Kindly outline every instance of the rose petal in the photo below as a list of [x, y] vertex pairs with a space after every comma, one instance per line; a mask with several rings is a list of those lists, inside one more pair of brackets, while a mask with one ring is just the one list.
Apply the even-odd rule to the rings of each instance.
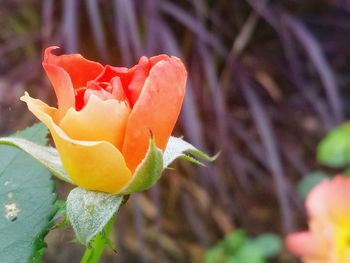
[[111, 94], [112, 94], [114, 98], [120, 101], [124, 101], [128, 102], [128, 99], [125, 93], [122, 83], [120, 79], [120, 77], [116, 76], [118, 77], [114, 77], [111, 81], [112, 90]]
[[122, 152], [129, 168], [133, 171], [145, 156], [148, 148], [151, 131], [153, 133], [157, 147], [163, 150], [173, 129], [179, 114], [185, 92], [186, 81], [187, 73], [185, 68], [181, 61], [176, 57], [172, 57], [165, 60], [160, 61], [154, 65], [150, 72], [139, 97], [132, 110], [128, 120]]
[[143, 56], [139, 61], [138, 65], [135, 68], [134, 76], [133, 77], [130, 84], [127, 89], [129, 89], [128, 90], [130, 105], [132, 108], [139, 96], [144, 85], [146, 79], [149, 74], [150, 68], [150, 64], [148, 58], [147, 58]]
[[101, 100], [112, 100], [116, 98], [109, 92], [103, 89], [96, 90], [90, 89], [86, 89], [85, 93], [84, 94], [84, 106], [87, 104], [91, 97], [97, 97]]
[[107, 141], [111, 143], [119, 149], [121, 149], [124, 137], [127, 119], [130, 112], [130, 109], [126, 103], [115, 100], [102, 100], [92, 94], [87, 104], [81, 111], [77, 111], [73, 108], [69, 109], [59, 125], [69, 137], [76, 140], [93, 141]]
[[59, 47], [50, 47], [45, 50], [43, 64], [49, 64], [54, 65], [61, 68], [67, 72], [71, 79], [74, 88], [78, 88], [86, 86], [87, 81], [95, 79], [103, 70], [103, 66], [99, 63], [85, 59], [84, 57], [79, 54], [75, 54], [63, 55], [57, 56], [51, 53], [51, 51]]
[[149, 58], [149, 62], [151, 63], [151, 67], [152, 67], [157, 63], [163, 60], [165, 60], [169, 59], [169, 56], [164, 54], [159, 54], [161, 55], [152, 56], [154, 57]]
[[133, 77], [136, 66], [130, 69], [123, 67], [115, 67], [108, 65], [106, 65], [104, 69], [101, 73], [95, 80], [97, 82], [110, 82], [113, 78], [118, 77], [119, 77], [123, 87], [126, 95], [129, 96], [127, 88], [129, 85]]
[[307, 259], [311, 259], [317, 262], [317, 260], [323, 260], [327, 259], [327, 241], [320, 236], [321, 235], [316, 235], [310, 232], [301, 232], [299, 233], [289, 234], [286, 239], [285, 243], [288, 250], [297, 256], [307, 260]]
[[57, 66], [45, 63], [43, 63], [43, 66], [51, 83], [52, 83], [57, 98], [58, 110], [57, 114], [54, 117], [55, 121], [60, 121], [68, 109], [75, 106], [75, 96], [73, 86], [70, 78], [68, 74], [61, 68]]
[[41, 101], [31, 98], [27, 93], [20, 99], [26, 102], [29, 109], [37, 118], [47, 125], [52, 135], [62, 160], [63, 165], [67, 172], [75, 183], [83, 188], [90, 190], [112, 193], [117, 193], [128, 183], [132, 176], [131, 172], [128, 168], [122, 155], [118, 149], [109, 142], [101, 141], [90, 142], [88, 141], [80, 141], [69, 138], [60, 127], [57, 126], [52, 119], [56, 111], [56, 109], [50, 107]]

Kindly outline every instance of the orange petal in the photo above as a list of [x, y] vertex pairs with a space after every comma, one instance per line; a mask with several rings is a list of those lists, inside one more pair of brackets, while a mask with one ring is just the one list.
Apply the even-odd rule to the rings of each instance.
[[51, 51], [59, 47], [50, 47], [45, 50], [45, 53], [43, 63], [48, 64], [54, 65], [61, 68], [68, 73], [71, 79], [74, 88], [78, 88], [86, 86], [87, 82], [96, 78], [103, 70], [103, 66], [99, 63], [85, 59], [84, 57], [79, 54], [75, 54], [63, 55], [57, 56], [52, 54]]
[[112, 92], [111, 93], [115, 99], [119, 100], [120, 101], [128, 101], [128, 99], [123, 88], [123, 86], [120, 77], [116, 76], [118, 77], [114, 77], [111, 81]]
[[27, 93], [20, 99], [26, 102], [29, 109], [32, 113], [48, 127], [52, 135], [61, 158], [65, 169], [75, 183], [85, 189], [110, 193], [117, 193], [128, 183], [132, 176], [131, 172], [126, 165], [124, 158], [118, 149], [110, 143], [105, 141], [97, 141], [93, 142], [85, 141], [80, 141], [72, 139], [59, 127], [54, 122], [52, 118], [57, 109], [51, 107], [39, 100], [33, 99]]
[[124, 137], [127, 119], [130, 112], [130, 109], [125, 102], [120, 102], [114, 99], [106, 100], [102, 100], [92, 94], [87, 104], [81, 111], [77, 111], [73, 108], [69, 109], [59, 125], [69, 137], [76, 140], [95, 141], [107, 141], [111, 143], [119, 149], [121, 149]]
[[125, 67], [115, 67], [108, 65], [106, 65], [104, 69], [101, 73], [96, 79], [97, 82], [109, 82], [114, 78], [118, 76], [119, 77], [123, 87], [128, 87], [132, 79], [136, 66], [132, 67], [134, 68], [129, 69]]
[[133, 77], [129, 86], [128, 87], [128, 92], [129, 96], [130, 106], [133, 107], [133, 106], [137, 100], [140, 94], [150, 70], [150, 65], [149, 60], [145, 57], [141, 57], [141, 58], [138, 64], [135, 68], [135, 71]]
[[299, 257], [301, 257], [306, 260], [310, 259], [315, 261], [320, 260], [327, 260], [327, 241], [320, 236], [314, 234], [310, 232], [301, 232], [299, 233], [289, 234], [286, 239], [285, 243], [288, 250], [292, 253]]
[[57, 66], [45, 63], [42, 64], [46, 72], [48, 77], [54, 88], [58, 103], [58, 112], [54, 117], [55, 121], [59, 121], [64, 115], [68, 109], [75, 106], [75, 96], [73, 87], [69, 75], [61, 68]]
[[153, 66], [146, 81], [139, 97], [132, 110], [128, 120], [122, 152], [129, 168], [133, 171], [145, 156], [149, 145], [150, 131], [153, 133], [157, 147], [164, 149], [173, 129], [179, 114], [185, 92], [187, 73], [183, 64], [177, 57], [173, 57], [160, 61]]

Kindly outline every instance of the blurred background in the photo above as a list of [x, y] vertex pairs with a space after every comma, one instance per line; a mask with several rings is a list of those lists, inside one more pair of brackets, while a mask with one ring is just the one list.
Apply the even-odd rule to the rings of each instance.
[[[303, 203], [296, 186], [300, 179], [323, 168], [316, 162], [316, 145], [328, 131], [348, 118], [350, 93], [346, 90], [350, 83], [350, 3], [346, 0], [153, 0], [61, 0], [0, 0], [0, 134], [4, 135], [25, 127], [36, 121], [19, 99], [26, 89], [34, 97], [56, 106], [55, 97], [41, 66], [42, 52], [48, 45], [59, 45], [62, 53], [80, 53], [90, 59], [117, 66], [133, 66], [141, 55], [149, 56], [161, 53], [176, 55], [183, 59], [189, 72], [188, 88], [182, 112], [175, 133], [210, 154], [222, 152], [217, 161], [208, 164], [206, 168], [197, 167], [184, 161], [176, 161], [173, 165], [176, 169], [167, 171], [158, 184], [146, 193], [134, 195], [121, 210], [111, 239], [116, 244], [117, 252], [107, 251], [102, 262], [138, 262], [142, 263], [205, 262], [206, 251], [236, 229], [245, 229], [246, 235], [252, 238], [264, 233], [281, 235], [306, 228], [306, 218]], [[51, 231], [46, 239], [48, 246], [43, 262], [79, 262], [84, 247], [70, 242], [74, 238], [71, 228]], [[298, 262], [283, 249], [267, 262]], [[69, 185], [57, 182], [57, 191], [61, 198], [65, 198], [70, 189]]]

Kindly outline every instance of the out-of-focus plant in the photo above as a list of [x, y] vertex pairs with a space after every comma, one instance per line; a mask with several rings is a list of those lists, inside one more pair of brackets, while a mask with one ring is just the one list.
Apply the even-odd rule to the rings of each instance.
[[[330, 130], [326, 136], [321, 140], [317, 148], [317, 160], [322, 164], [328, 167], [337, 170], [335, 171], [344, 175], [349, 175], [350, 159], [350, 122], [346, 122]], [[331, 178], [331, 175], [324, 171], [314, 171], [309, 173], [298, 182], [297, 190], [300, 196], [305, 200], [311, 189], [324, 179]]]
[[317, 158], [319, 162], [330, 167], [335, 168], [345, 168], [349, 167], [350, 163], [350, 122], [346, 122], [341, 125], [333, 129], [323, 138], [318, 147], [317, 152]]
[[300, 196], [304, 201], [311, 189], [321, 181], [324, 179], [331, 177], [326, 173], [323, 171], [315, 171], [308, 174], [299, 181], [297, 187], [298, 192]]
[[264, 263], [268, 261], [266, 260], [275, 256], [279, 253], [282, 248], [282, 241], [277, 235], [268, 233], [262, 234], [255, 238], [249, 238], [247, 235], [245, 230], [241, 229], [238, 229], [233, 232], [229, 234], [221, 241], [207, 251], [205, 255], [205, 263], [243, 263], [241, 262], [250, 263]]
[[300, 232], [288, 235], [286, 242], [287, 248], [296, 255], [302, 258], [305, 263], [319, 262], [320, 263], [329, 263], [333, 262], [342, 263], [348, 263], [350, 260], [350, 243], [349, 245], [350, 233], [350, 179], [343, 176], [337, 176], [333, 179], [329, 180], [323, 180], [312, 189], [309, 194], [306, 201], [306, 207], [309, 218], [309, 231]]
[[350, 226], [348, 217], [350, 213], [350, 180], [346, 177], [349, 170], [350, 160], [350, 122], [345, 122], [332, 130], [322, 139], [317, 148], [317, 159], [322, 164], [343, 173], [344, 175], [333, 178], [327, 173], [323, 171], [316, 171], [309, 174], [301, 180], [298, 185], [298, 191], [301, 197], [306, 200], [306, 208], [309, 218], [309, 231], [302, 232], [288, 235], [286, 239], [287, 248], [294, 254], [302, 259], [304, 263], [312, 262], [329, 263], [327, 262], [347, 263], [350, 259], [350, 247], [348, 242], [350, 235]]

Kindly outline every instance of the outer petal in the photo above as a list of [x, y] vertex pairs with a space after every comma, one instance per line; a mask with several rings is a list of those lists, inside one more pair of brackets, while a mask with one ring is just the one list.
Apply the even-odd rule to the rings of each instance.
[[73, 86], [70, 78], [67, 72], [66, 72], [61, 68], [57, 66], [51, 64], [43, 63], [43, 66], [46, 72], [48, 77], [54, 88], [58, 103], [58, 111], [55, 117], [54, 116], [55, 121], [59, 121], [64, 115], [68, 109], [75, 106], [75, 96]]
[[107, 141], [111, 143], [119, 149], [121, 149], [124, 137], [127, 119], [130, 112], [128, 105], [124, 102], [120, 102], [116, 100], [106, 100], [104, 101], [92, 94], [87, 104], [82, 110], [77, 112], [75, 109], [71, 108], [62, 120], [59, 126], [62, 128], [69, 137], [76, 140], [95, 141]]
[[149, 73], [150, 69], [150, 64], [148, 58], [142, 56], [138, 64], [135, 68], [135, 71], [131, 82], [129, 86], [128, 85], [128, 90], [130, 105], [132, 108], [135, 103], [140, 95], [146, 79]]
[[118, 193], [129, 181], [132, 176], [131, 172], [127, 167], [123, 157], [118, 149], [110, 143], [102, 141], [92, 142], [75, 140], [68, 137], [61, 128], [56, 125], [51, 117], [55, 114], [56, 109], [50, 107], [41, 101], [32, 98], [26, 93], [21, 99], [26, 102], [30, 111], [49, 128], [61, 157], [62, 161], [64, 167], [75, 183], [85, 189], [111, 193]]
[[[45, 50], [43, 64], [47, 64], [54, 65], [62, 69], [67, 72], [71, 79], [74, 88], [78, 88], [86, 86], [87, 81], [95, 79], [103, 70], [103, 66], [99, 63], [85, 59], [84, 57], [79, 54], [62, 55], [58, 56], [52, 54], [51, 51], [59, 47], [50, 47]], [[49, 75], [49, 72], [46, 73]]]
[[291, 234], [287, 236], [286, 241], [286, 246], [288, 250], [297, 256], [301, 257], [304, 259], [311, 259], [317, 262], [317, 260], [326, 260], [328, 256], [327, 245], [327, 241], [320, 236], [314, 234], [310, 232], [301, 232], [299, 233]]
[[185, 92], [187, 73], [185, 68], [181, 61], [176, 57], [172, 57], [165, 60], [160, 61], [154, 65], [150, 71], [140, 95], [133, 108], [128, 121], [122, 152], [129, 168], [133, 171], [145, 156], [149, 145], [150, 131], [153, 133], [157, 147], [163, 150], [173, 129], [179, 114]]

